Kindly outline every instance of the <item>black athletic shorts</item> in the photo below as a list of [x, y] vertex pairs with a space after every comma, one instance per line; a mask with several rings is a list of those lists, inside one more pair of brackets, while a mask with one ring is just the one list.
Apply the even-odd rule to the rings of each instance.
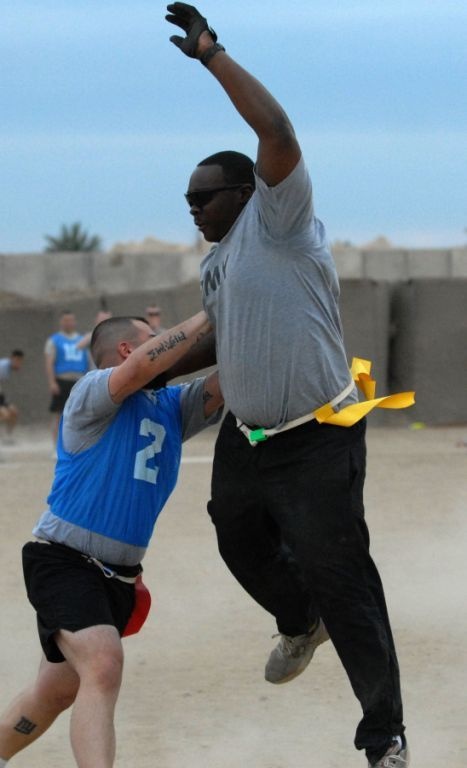
[[59, 394], [53, 395], [50, 402], [49, 411], [53, 413], [62, 413], [66, 402], [70, 394], [72, 388], [76, 382], [76, 380], [61, 379], [57, 377], [56, 381], [60, 390]]
[[[63, 545], [51, 543], [27, 542], [23, 548], [23, 569], [28, 599], [36, 610], [39, 638], [46, 658], [51, 662], [61, 662], [65, 660], [54, 639], [57, 630], [64, 629], [73, 632], [96, 625], [113, 625], [122, 634], [134, 607], [134, 584], [123, 582], [116, 578], [107, 578], [99, 567], [89, 561], [79, 552]], [[132, 576], [141, 571], [141, 566], [126, 568], [108, 566], [122, 575]]]
[[5, 394], [0, 393], [0, 407], [7, 407], [8, 405], [8, 404], [4, 395]]

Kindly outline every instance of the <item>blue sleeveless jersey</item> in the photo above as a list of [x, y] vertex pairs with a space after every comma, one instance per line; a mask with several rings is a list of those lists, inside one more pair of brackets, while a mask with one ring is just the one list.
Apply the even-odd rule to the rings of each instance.
[[55, 347], [55, 353], [54, 370], [56, 375], [60, 377], [60, 374], [73, 372], [83, 374], [87, 372], [88, 368], [88, 359], [86, 350], [77, 349], [76, 346], [83, 337], [80, 335], [72, 340], [64, 334], [57, 332], [51, 338]]
[[181, 386], [175, 386], [156, 391], [155, 396], [139, 391], [125, 400], [104, 434], [95, 445], [77, 454], [71, 454], [64, 450], [60, 431], [57, 447], [58, 460], [53, 485], [47, 500], [51, 511], [58, 518], [88, 531], [137, 547], [147, 547], [158, 515], [176, 484], [181, 457], [182, 425], [180, 402]]

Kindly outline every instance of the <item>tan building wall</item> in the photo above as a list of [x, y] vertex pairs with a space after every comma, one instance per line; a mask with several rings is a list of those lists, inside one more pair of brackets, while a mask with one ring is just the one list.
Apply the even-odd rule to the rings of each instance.
[[[0, 254], [0, 291], [39, 300], [58, 297], [69, 292], [76, 296], [103, 293], [113, 295], [147, 290], [149, 285], [158, 290], [166, 290], [198, 279], [199, 265], [203, 251], [198, 249], [184, 249], [170, 250], [162, 246], [158, 251], [129, 252], [114, 250], [107, 253], [58, 253]], [[360, 249], [355, 247], [336, 246], [333, 250], [339, 276], [343, 279], [362, 279], [385, 280], [392, 282], [428, 278], [450, 279], [467, 278], [467, 248], [410, 250], [391, 248], [383, 250]]]

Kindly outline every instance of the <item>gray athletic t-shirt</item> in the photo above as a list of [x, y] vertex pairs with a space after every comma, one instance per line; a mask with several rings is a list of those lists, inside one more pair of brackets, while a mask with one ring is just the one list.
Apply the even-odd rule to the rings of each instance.
[[[313, 214], [311, 181], [302, 157], [291, 174], [276, 187], [269, 187], [257, 175], [255, 192], [226, 236], [212, 248], [201, 264], [201, 284], [204, 306], [215, 329], [220, 382], [227, 408], [249, 426], [274, 427], [304, 415], [329, 402], [349, 385], [350, 375], [344, 347], [338, 306], [339, 290], [338, 279], [323, 225]], [[354, 389], [339, 407], [357, 401]]]

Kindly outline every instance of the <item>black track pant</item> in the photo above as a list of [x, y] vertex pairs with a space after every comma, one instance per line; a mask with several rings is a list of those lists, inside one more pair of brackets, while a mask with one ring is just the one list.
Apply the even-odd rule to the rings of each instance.
[[216, 529], [221, 556], [237, 580], [254, 599], [275, 617], [280, 632], [291, 636], [305, 633], [318, 616], [322, 617], [365, 715], [356, 729], [355, 746], [365, 750], [370, 760], [378, 759], [386, 751], [392, 736], [403, 733], [399, 670], [380, 577], [369, 552], [369, 535], [364, 518], [363, 493], [366, 453], [364, 420], [349, 428], [320, 425], [314, 421], [272, 437], [253, 447], [236, 426], [234, 417], [228, 413], [221, 428], [216, 445], [212, 483], [212, 496], [208, 509]]

